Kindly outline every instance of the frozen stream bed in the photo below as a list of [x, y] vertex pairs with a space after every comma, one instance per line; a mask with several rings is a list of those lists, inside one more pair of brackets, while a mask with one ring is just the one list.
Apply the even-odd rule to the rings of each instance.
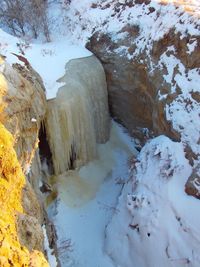
[[[107, 256], [104, 250], [105, 229], [114, 212], [119, 212], [116, 208], [116, 204], [124, 182], [128, 179], [128, 160], [132, 155], [136, 154], [134, 143], [129, 136], [125, 133], [123, 129], [115, 123], [112, 123], [110, 140], [105, 145], [98, 145], [98, 155], [97, 159], [84, 166], [78, 171], [70, 171], [58, 177], [56, 183], [58, 194], [57, 198], [49, 205], [48, 210], [49, 217], [55, 225], [58, 239], [57, 243], [59, 252], [59, 257], [62, 267], [115, 267], [112, 263], [111, 259]], [[55, 265], [50, 263], [53, 267]]]

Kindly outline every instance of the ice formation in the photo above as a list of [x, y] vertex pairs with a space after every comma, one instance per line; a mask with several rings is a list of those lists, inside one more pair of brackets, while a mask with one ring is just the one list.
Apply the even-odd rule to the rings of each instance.
[[91, 56], [86, 58], [71, 60], [66, 66], [66, 73], [59, 81], [65, 84], [58, 91], [56, 99], [49, 100], [48, 104], [47, 119], [47, 132], [53, 158], [54, 170], [56, 174], [62, 173], [69, 169], [83, 165], [96, 157], [96, 143], [105, 143], [109, 137], [109, 119], [106, 82], [104, 71], [98, 59], [94, 56]]

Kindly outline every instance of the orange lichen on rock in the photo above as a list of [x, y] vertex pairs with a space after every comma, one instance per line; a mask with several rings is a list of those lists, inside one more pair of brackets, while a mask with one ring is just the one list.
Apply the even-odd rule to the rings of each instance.
[[[19, 213], [23, 213], [21, 195], [22, 189], [25, 184], [25, 178], [20, 165], [17, 159], [16, 153], [13, 147], [14, 145], [14, 139], [8, 131], [0, 121], [0, 210], [1, 208], [0, 215], [0, 267], [7, 267], [11, 266], [18, 267], [45, 267], [49, 266], [44, 256], [41, 252], [34, 250], [30, 251], [25, 247], [21, 245], [18, 237], [16, 225], [17, 217]], [[0, 109], [2, 113], [2, 99], [1, 101], [2, 93], [2, 83], [0, 86]], [[0, 76], [0, 83], [2, 80]]]
[[25, 183], [25, 179], [23, 174], [15, 152], [13, 148], [14, 142], [12, 135], [8, 132], [2, 124], [0, 124], [0, 205], [1, 209], [0, 216], [0, 266], [3, 267], [13, 266], [17, 267], [26, 266], [32, 267], [49, 266], [47, 262], [41, 252], [37, 251], [29, 252], [26, 247], [21, 246], [19, 239], [17, 235], [16, 224], [16, 218], [18, 212], [22, 213], [23, 211], [21, 203], [21, 192], [23, 187]]

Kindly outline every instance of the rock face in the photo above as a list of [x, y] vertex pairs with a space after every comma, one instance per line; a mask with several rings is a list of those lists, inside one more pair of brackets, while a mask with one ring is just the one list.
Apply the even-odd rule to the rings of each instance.
[[[110, 111], [113, 117], [120, 122], [129, 130], [130, 134], [136, 137], [144, 143], [147, 138], [156, 135], [164, 134], [176, 141], [182, 141], [185, 145], [186, 156], [194, 168], [194, 174], [190, 178], [190, 182], [186, 186], [186, 192], [198, 197], [199, 193], [198, 185], [194, 188], [193, 180], [196, 179], [200, 184], [199, 175], [199, 158], [200, 154], [199, 137], [200, 136], [199, 129], [200, 125], [199, 120], [200, 101], [198, 80], [200, 79], [200, 36], [199, 32], [200, 26], [199, 22], [194, 15], [194, 8], [191, 12], [180, 10], [175, 4], [157, 3], [153, 1], [130, 1], [124, 1], [119, 3], [110, 1], [107, 5], [102, 4], [93, 8], [108, 9], [113, 12], [112, 15], [113, 24], [109, 20], [109, 18], [105, 19], [103, 29], [99, 30], [98, 25], [86, 47], [93, 52], [101, 61], [104, 67], [107, 79]], [[118, 18], [118, 30], [112, 26]], [[163, 22], [167, 19], [167, 23]]]
[[[0, 86], [0, 95], [1, 113], [4, 108], [4, 116], [1, 116], [1, 119], [13, 135], [13, 139], [8, 131], [1, 126], [1, 139], [2, 149], [4, 149], [4, 142], [6, 147], [7, 154], [2, 152], [2, 161], [5, 164], [1, 164], [1, 201], [5, 202], [5, 198], [10, 200], [3, 205], [5, 209], [2, 214], [8, 211], [7, 216], [2, 215], [1, 228], [6, 230], [11, 224], [11, 232], [2, 232], [1, 239], [5, 241], [7, 245], [3, 244], [2, 246], [9, 246], [7, 250], [2, 249], [0, 253], [0, 266], [49, 266], [41, 252], [44, 252], [44, 240], [41, 225], [43, 221], [43, 211], [41, 205], [38, 200], [33, 189], [28, 181], [26, 181], [23, 173], [26, 173], [34, 157], [38, 142], [38, 133], [41, 121], [45, 113], [45, 97], [41, 82], [33, 70], [17, 65], [13, 68], [6, 63], [2, 61], [0, 67], [1, 67]], [[17, 153], [17, 157], [14, 151], [14, 146]], [[20, 164], [16, 161], [18, 156]], [[35, 181], [31, 184], [37, 184]]]
[[65, 84], [65, 85], [60, 88], [55, 99], [48, 101], [47, 117], [46, 122], [47, 135], [51, 149], [55, 174], [60, 174], [66, 171], [66, 170], [81, 166], [96, 157], [96, 147], [97, 143], [105, 143], [108, 139], [110, 130], [106, 83], [105, 74], [101, 64], [95, 56], [90, 56], [90, 57], [71, 60], [66, 66], [66, 74], [59, 80]]
[[[33, 221], [33, 217], [28, 217], [28, 215], [23, 214], [23, 209], [21, 203], [21, 192], [25, 182], [25, 178], [22, 172], [21, 166], [18, 162], [16, 154], [13, 147], [14, 145], [14, 140], [10, 133], [9, 133], [0, 122], [0, 144], [1, 142], [0, 155], [1, 160], [0, 169], [0, 201], [1, 207], [0, 226], [1, 230], [0, 237], [0, 266], [4, 267], [15, 266], [17, 267], [26, 266], [42, 267], [49, 266], [41, 252], [35, 249], [43, 249], [43, 238], [40, 231], [37, 219], [35, 217], [35, 227], [28, 231], [27, 226], [31, 227], [34, 223], [29, 223]], [[33, 232], [31, 231], [35, 230], [33, 235], [31, 240], [37, 240], [37, 242], [25, 243], [20, 241], [28, 239], [26, 238], [21, 240], [22, 235], [18, 237], [16, 224], [17, 222], [16, 218], [26, 226], [23, 230], [30, 236]], [[27, 218], [31, 219], [26, 223]], [[29, 253], [28, 247], [31, 251]], [[27, 247], [23, 246], [27, 244]], [[40, 236], [41, 239], [37, 238]]]
[[27, 172], [30, 164], [34, 156], [36, 149], [38, 145], [38, 133], [40, 128], [41, 120], [43, 120], [46, 110], [46, 106], [45, 93], [43, 89], [43, 86], [39, 78], [31, 68], [23, 67], [21, 65], [15, 64], [13, 68], [4, 62], [1, 66], [2, 70], [2, 74], [4, 75], [6, 82], [5, 94], [4, 101], [6, 106], [5, 111], [6, 116], [5, 125], [11, 132], [14, 136], [16, 141], [16, 145], [15, 146], [18, 158], [25, 173]]
[[22, 245], [27, 247], [30, 251], [34, 250], [38, 250], [44, 252], [44, 238], [42, 230], [39, 224], [37, 218], [32, 216], [21, 214], [19, 214], [17, 220], [17, 228], [20, 242]]
[[[165, 134], [176, 140], [180, 140], [180, 135], [174, 130], [169, 121], [167, 121], [164, 109], [166, 102], [170, 103], [174, 97], [169, 95], [168, 98], [163, 101], [159, 101], [158, 93], [160, 89], [160, 85], [163, 84], [165, 92], [170, 92], [170, 84], [165, 83], [162, 78], [163, 74], [159, 69], [150, 74], [150, 63], [143, 60], [148, 56], [144, 54], [140, 55], [136, 58], [129, 60], [126, 55], [114, 52], [116, 49], [120, 48], [121, 42], [114, 43], [110, 37], [106, 34], [97, 33], [90, 38], [90, 42], [87, 46], [102, 62], [105, 69], [108, 84], [109, 102], [110, 110], [113, 117], [121, 123], [129, 130], [130, 134], [142, 140], [144, 137], [146, 132], [146, 128], [153, 134], [157, 135], [161, 134]], [[137, 27], [131, 27], [130, 26], [124, 29], [130, 36], [123, 40], [123, 46], [131, 47], [130, 39], [134, 39], [134, 34], [138, 31]]]
[[[165, 76], [168, 70], [160, 66], [159, 62], [161, 55], [167, 51], [169, 47], [174, 46], [174, 51], [168, 51], [168, 57], [174, 56], [180, 61], [185, 63], [186, 72], [192, 69], [200, 67], [200, 61], [198, 56], [200, 53], [199, 45], [197, 45], [195, 51], [189, 56], [187, 50], [187, 45], [194, 37], [200, 45], [200, 37], [189, 36], [181, 40], [180, 34], [175, 34], [173, 29], [160, 40], [155, 42], [150, 52], [150, 55], [144, 52], [130, 59], [125, 52], [115, 52], [123, 46], [127, 47], [131, 54], [136, 48], [132, 42], [139, 34], [139, 30], [138, 26], [132, 25], [128, 25], [119, 31], [126, 34], [122, 40], [113, 41], [109, 34], [105, 34], [100, 32], [95, 33], [91, 38], [87, 46], [102, 62], [105, 69], [108, 84], [109, 102], [111, 114], [117, 120], [124, 124], [132, 135], [136, 136], [140, 139], [144, 138], [144, 131], [147, 127], [154, 135], [165, 134], [173, 139], [180, 141], [180, 133], [173, 128], [170, 121], [166, 117], [165, 107], [174, 101], [182, 93], [181, 88], [177, 85], [174, 93], [171, 89], [173, 81], [166, 83]], [[174, 69], [173, 77], [179, 72]], [[152, 70], [150, 70], [153, 63], [156, 67]], [[163, 99], [159, 96], [166, 95]], [[199, 103], [199, 98], [194, 99]]]

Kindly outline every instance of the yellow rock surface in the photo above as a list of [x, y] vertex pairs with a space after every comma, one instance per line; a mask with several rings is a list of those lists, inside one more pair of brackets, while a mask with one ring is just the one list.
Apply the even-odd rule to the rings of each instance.
[[[21, 193], [22, 189], [25, 184], [25, 178], [13, 147], [14, 145], [14, 140], [12, 136], [4, 126], [0, 122], [0, 210], [0, 267], [7, 267], [11, 266], [14, 267], [45, 267], [49, 266], [44, 256], [41, 252], [35, 250], [30, 252], [27, 248], [21, 245], [17, 234], [16, 225], [17, 213], [23, 213], [23, 209], [21, 203]], [[0, 76], [0, 112], [2, 112], [3, 106], [2, 99], [3, 91], [4, 86], [2, 76]], [[0, 115], [0, 120], [2, 117]]]

